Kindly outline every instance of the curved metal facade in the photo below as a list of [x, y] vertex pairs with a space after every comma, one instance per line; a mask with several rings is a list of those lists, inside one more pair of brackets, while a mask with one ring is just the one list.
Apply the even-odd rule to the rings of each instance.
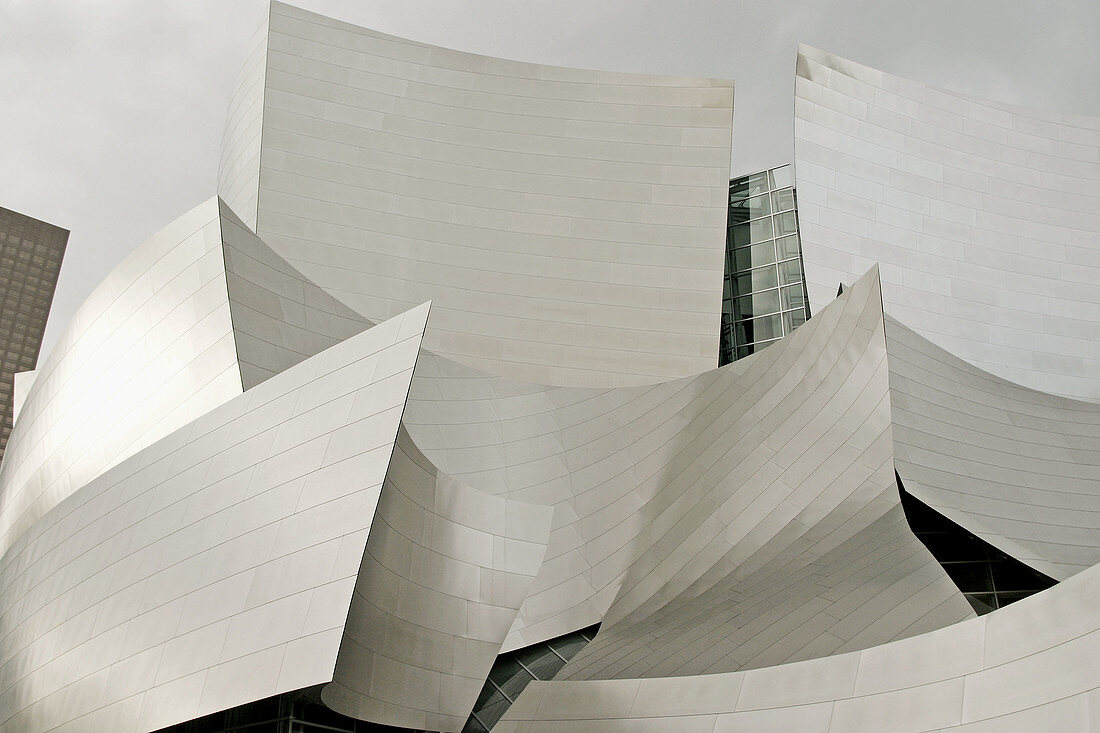
[[242, 384], [245, 391], [303, 360], [359, 333], [373, 324], [310, 281], [276, 254], [245, 225], [226, 204], [220, 202], [222, 247], [229, 307]]
[[888, 319], [886, 332], [890, 361], [891, 400], [894, 419], [895, 466], [907, 490], [926, 504], [1013, 557], [1058, 580], [1100, 563], [1100, 461], [1097, 450], [1100, 433], [1100, 405], [1061, 398], [1031, 390], [990, 375], [937, 347], [893, 319]]
[[323, 689], [323, 700], [337, 712], [386, 724], [428, 730], [458, 730], [464, 725], [544, 555], [553, 509], [493, 496], [440, 473], [417, 449], [405, 430], [400, 430], [358, 577], [332, 686]]
[[431, 298], [436, 318], [427, 348], [494, 373], [547, 384], [600, 385], [641, 384], [700, 372], [716, 364], [732, 118], [732, 82], [707, 79], [658, 77], [559, 68], [489, 58], [398, 39], [272, 2], [265, 53], [254, 52], [231, 109], [232, 128], [223, 147], [219, 193], [237, 208], [258, 200], [255, 231], [275, 250], [315, 282], [373, 321], [382, 320]]
[[[1031, 163], [1054, 165], [1091, 140], [1088, 123], [1010, 112], [925, 89], [804, 48], [799, 58], [798, 195], [814, 318], [765, 350], [716, 370], [732, 90], [729, 83], [559, 69], [480, 57], [393, 38], [274, 3], [246, 63], [226, 128], [219, 193], [144, 244], [89, 298], [55, 353], [19, 384], [19, 417], [0, 476], [0, 729], [34, 733], [57, 730], [144, 732], [308, 687], [314, 705], [377, 724], [460, 731], [499, 655], [600, 623], [600, 633], [549, 682], [532, 682], [494, 730], [1011, 730], [1096, 728], [1100, 408], [1008, 382], [979, 365], [1063, 392], [1089, 391], [1093, 376], [1069, 347], [1022, 368], [1017, 347], [996, 350], [1022, 300], [974, 331], [952, 331], [976, 296], [947, 293], [918, 315], [905, 298], [941, 287], [917, 274], [938, 241], [959, 244], [958, 280], [989, 234], [1024, 215], [1036, 222], [1006, 238], [999, 272], [1021, 292], [1049, 285], [1046, 269], [1012, 276], [1022, 243], [1042, 240], [1076, 264], [1100, 228], [1087, 211], [1063, 227], [1038, 195], [1026, 214], [1002, 214], [997, 185], [969, 209], [913, 187], [919, 178], [1002, 165], [1013, 175]], [[980, 619], [906, 522], [895, 474], [911, 494], [1010, 556], [1065, 582]], [[954, 159], [945, 140], [914, 143], [933, 120], [970, 146]], [[1072, 281], [1042, 301], [1052, 317], [1081, 293]], [[913, 115], [906, 131], [887, 134], [890, 103]], [[888, 219], [911, 204], [922, 218], [919, 233]], [[970, 364], [931, 343], [961, 343]], [[998, 158], [1033, 144], [1036, 157]], [[1034, 185], [1003, 175], [1011, 191]]]
[[17, 536], [68, 496], [119, 461], [148, 446], [242, 391], [233, 337], [222, 253], [218, 204], [213, 198], [180, 217], [142, 245], [111, 273], [78, 310], [65, 334], [42, 364], [24, 402], [0, 471], [0, 549], [8, 549]]
[[[709, 636], [696, 626], [689, 640], [672, 641], [684, 616], [662, 618], [662, 610], [683, 595], [700, 603], [732, 603], [752, 582], [776, 573], [802, 571], [900, 505], [894, 481], [885, 341], [877, 278], [872, 274], [791, 336], [748, 360], [694, 377], [647, 387], [610, 390], [549, 389], [513, 383], [421, 358], [404, 421], [423, 453], [454, 476], [511, 498], [554, 506], [557, 517], [542, 570], [537, 576], [505, 648], [520, 647], [601, 621], [605, 624], [591, 648], [600, 649], [617, 624], [632, 624], [653, 614], [647, 633], [666, 634], [678, 652], [650, 664], [700, 672], [730, 664], [735, 669], [757, 656], [737, 651], [736, 625], [715, 625]], [[925, 598], [879, 627], [880, 641], [890, 640], [951, 596], [951, 584], [912, 536], [910, 550], [932, 573], [884, 602], [884, 609], [938, 580]], [[838, 628], [830, 637], [839, 649], [874, 619], [850, 618], [834, 608]], [[790, 634], [768, 653], [785, 659], [818, 635], [801, 639]], [[970, 613], [961, 596], [936, 614], [943, 625]], [[828, 644], [820, 640], [806, 654], [828, 653]], [[635, 654], [634, 674], [647, 667]], [[766, 604], [754, 612], [778, 613]], [[603, 674], [621, 674], [611, 664]]]
[[250, 230], [255, 231], [264, 96], [263, 91], [267, 68], [268, 26], [266, 20], [250, 39], [248, 54], [238, 74], [224, 129], [218, 170], [217, 193], [240, 217]]
[[885, 310], [937, 345], [993, 374], [1034, 389], [1081, 399], [1100, 399], [1100, 119], [1024, 109], [976, 99], [891, 75], [803, 45], [798, 56], [795, 113], [795, 164], [806, 277], [813, 312], [833, 298], [840, 282], [850, 283], [876, 262], [881, 266]]
[[45, 731], [66, 724], [97, 730], [150, 730], [274, 694], [331, 680], [367, 538], [386, 473], [427, 315], [425, 305], [333, 347], [234, 398], [108, 470], [56, 506], [15, 541], [0, 563], [0, 627], [3, 643], [1, 725], [10, 730]]
[[922, 635], [861, 651], [810, 661], [726, 674], [622, 680], [532, 682], [493, 730], [500, 733], [578, 731], [803, 731], [807, 733], [869, 733], [882, 731], [1093, 730], [1097, 721], [1095, 706], [1097, 679], [1094, 662], [1100, 652], [1100, 630], [1097, 615], [1099, 568], [1094, 567], [1053, 588], [994, 613]]
[[133, 252], [85, 301], [55, 349], [42, 364], [21, 402], [19, 420], [10, 440], [11, 448], [0, 470], [0, 548], [69, 495], [112, 466], [265, 379], [365, 329], [370, 323], [300, 275], [252, 234], [223, 202], [214, 198], [187, 212]]

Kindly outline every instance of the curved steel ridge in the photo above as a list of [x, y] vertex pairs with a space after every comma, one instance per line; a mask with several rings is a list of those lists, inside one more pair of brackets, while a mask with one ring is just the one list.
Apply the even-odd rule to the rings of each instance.
[[1100, 601], [1100, 567], [1094, 566], [1058, 585], [996, 612], [914, 637], [836, 656], [734, 673], [641, 679], [531, 682], [493, 730], [502, 733], [588, 731], [687, 731], [796, 730], [807, 733], [865, 733], [908, 730], [977, 731], [1094, 730], [1096, 721], [1096, 659], [1100, 652], [1100, 617], [1094, 612]]
[[438, 471], [400, 429], [357, 578], [332, 683], [322, 688], [322, 700], [339, 713], [384, 724], [427, 730], [460, 730], [474, 705], [532, 579], [543, 562], [553, 509], [486, 494]]
[[[871, 272], [787, 339], [753, 357], [700, 375], [648, 387], [593, 390], [539, 387], [479, 373], [425, 353], [419, 360], [403, 422], [422, 452], [448, 473], [500, 495], [555, 507], [555, 521], [545, 559], [504, 648], [518, 648], [602, 620], [601, 634], [563, 673], [590, 676], [643, 675], [669, 669], [685, 674], [742, 668], [870, 645], [952, 623], [973, 613], [932, 557], [903, 525], [894, 477], [886, 345], [877, 274]], [[877, 606], [853, 600], [878, 594]], [[692, 623], [691, 617], [709, 615], [712, 622]], [[793, 598], [807, 603], [792, 614]]]
[[84, 302], [53, 352], [43, 361], [25, 398], [0, 473], [0, 551], [9, 547], [16, 537], [57, 504], [115, 464], [182, 427], [214, 407], [303, 360], [364, 330], [371, 323], [310, 282], [257, 238], [224, 203], [215, 197], [175, 220], [134, 251]]
[[0, 729], [33, 732], [68, 724], [95, 730], [148, 731], [287, 691], [332, 681], [345, 629], [357, 618], [348, 615], [429, 311], [426, 304], [325, 350], [235, 397], [114, 466], [57, 504], [15, 540], [0, 565]]

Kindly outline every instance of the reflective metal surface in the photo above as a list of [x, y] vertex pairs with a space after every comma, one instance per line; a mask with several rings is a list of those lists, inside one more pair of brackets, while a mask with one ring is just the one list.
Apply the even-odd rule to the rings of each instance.
[[67, 497], [107, 469], [181, 427], [242, 391], [226, 288], [217, 200], [211, 199], [171, 223], [128, 256], [89, 296], [40, 368], [26, 396], [0, 472], [0, 551], [7, 550], [18, 535]]
[[18, 537], [0, 566], [0, 636], [3, 646], [0, 728], [31, 733], [67, 725], [86, 730], [147, 731], [249, 701], [331, 680], [345, 629], [354, 588], [391, 453], [428, 312], [426, 304], [314, 356], [229, 401], [118, 464], [71, 495]]
[[257, 207], [260, 143], [264, 98], [264, 79], [267, 65], [268, 23], [266, 17], [251, 39], [247, 55], [239, 70], [224, 129], [218, 170], [217, 193], [240, 218], [250, 231], [255, 231]]
[[[886, 343], [876, 275], [872, 273], [789, 337], [757, 355], [695, 377], [643, 388], [596, 390], [539, 388], [477, 373], [425, 353], [419, 361], [403, 422], [420, 448], [442, 470], [503, 496], [555, 506], [556, 518], [546, 557], [504, 648], [519, 648], [602, 620], [601, 634], [562, 673], [586, 676], [634, 676], [714, 672], [860, 648], [958, 621], [973, 612], [932, 557], [904, 526], [894, 479]], [[856, 599], [878, 595], [877, 606], [862, 606]]]
[[359, 574], [332, 684], [322, 690], [322, 700], [337, 712], [385, 724], [427, 730], [458, 730], [463, 726], [544, 556], [553, 509], [489, 495], [437, 471], [402, 429], [392, 457]]
[[877, 733], [884, 731], [1082, 731], [1096, 730], [1096, 660], [1100, 652], [1100, 617], [1094, 612], [1100, 601], [1100, 567], [1094, 566], [1057, 586], [988, 615], [925, 634], [860, 651], [821, 659], [733, 673], [649, 679], [532, 682], [493, 730], [497, 733], [563, 733], [613, 731], [798, 731], [808, 733]]
[[[729, 82], [569, 70], [480, 57], [393, 38], [275, 3], [243, 69], [223, 143], [219, 193], [140, 246], [91, 296], [51, 357], [17, 382], [19, 415], [0, 474], [0, 730], [26, 732], [148, 731], [257, 701], [302, 699], [374, 723], [459, 731], [499, 656], [600, 623], [599, 635], [549, 682], [531, 682], [495, 730], [1014, 730], [1096, 728], [1097, 697], [1100, 424], [1096, 407], [1010, 384], [948, 354], [883, 313], [907, 318], [944, 283], [920, 269], [960, 241], [965, 255], [948, 285], [915, 325], [1014, 376], [1039, 326], [1096, 324], [1065, 311], [1095, 294], [1070, 271], [1036, 267], [1020, 245], [1051, 242], [1087, 275], [1096, 214], [1050, 203], [1050, 191], [1065, 196], [1066, 160], [1094, 134], [1088, 120], [1047, 119], [945, 95], [804, 48], [799, 64], [799, 203], [814, 317], [765, 350], [715, 370], [732, 93]], [[913, 494], [1006, 553], [1065, 582], [980, 618], [904, 522], [894, 470]], [[1072, 335], [1019, 374], [1035, 385], [1087, 392], [1095, 380]], [[968, 208], [955, 175], [991, 161], [1008, 173], [968, 179], [990, 192]], [[749, 235], [741, 257], [753, 265], [752, 226], [790, 202], [744, 199]], [[999, 348], [1036, 290], [1052, 312], [1020, 318], [1025, 343]], [[1025, 297], [983, 286], [974, 255]], [[1025, 225], [998, 210], [1014, 190], [1026, 193]], [[962, 331], [952, 307], [1005, 304], [1005, 311], [975, 310]], [[973, 151], [999, 122], [1010, 121], [996, 150]], [[870, 190], [845, 166], [892, 174]], [[909, 110], [909, 129], [881, 135], [899, 121], [890, 104]], [[1051, 185], [1013, 179], [1031, 164]], [[1002, 160], [1029, 140], [1044, 150]], [[876, 141], [853, 140], [845, 115]], [[834, 300], [837, 279], [856, 281]]]
[[277, 255], [261, 240], [223, 203], [219, 201], [225, 273], [234, 340], [244, 389], [248, 389], [303, 360], [359, 333], [372, 324], [306, 278]]
[[1100, 405], [1047, 395], [1000, 379], [944, 351], [894, 319], [887, 319], [887, 327], [896, 468], [910, 494], [1012, 557], [1059, 581], [1100, 562]]
[[370, 323], [302, 276], [253, 235], [227, 206], [215, 197], [177, 219], [132, 253], [88, 298], [21, 398], [19, 423], [12, 436], [10, 456], [0, 467], [0, 549], [63, 499], [108, 468], [266, 378], [363, 330]]
[[1100, 162], [1100, 118], [1021, 108], [959, 94], [882, 72], [803, 45], [798, 56], [795, 113], [795, 168], [810, 308], [815, 311], [834, 297], [839, 283], [849, 283], [877, 262], [881, 265], [885, 311], [940, 347], [1000, 377], [1031, 388], [1079, 399], [1100, 401]]
[[562, 68], [490, 58], [400, 39], [272, 2], [266, 48], [251, 52], [230, 110], [230, 128], [224, 140], [218, 191], [273, 249], [315, 282], [375, 322], [432, 298], [436, 317], [426, 347], [437, 353], [491, 372], [540, 383], [596, 386], [640, 384], [701, 372], [716, 365], [732, 126], [732, 81], [650, 76]]

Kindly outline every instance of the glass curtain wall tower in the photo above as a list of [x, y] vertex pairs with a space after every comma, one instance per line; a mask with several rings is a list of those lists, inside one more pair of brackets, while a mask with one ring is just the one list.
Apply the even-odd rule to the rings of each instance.
[[719, 352], [719, 366], [751, 354], [790, 333], [810, 316], [804, 282], [792, 170], [789, 164], [774, 169], [730, 180], [722, 319]]

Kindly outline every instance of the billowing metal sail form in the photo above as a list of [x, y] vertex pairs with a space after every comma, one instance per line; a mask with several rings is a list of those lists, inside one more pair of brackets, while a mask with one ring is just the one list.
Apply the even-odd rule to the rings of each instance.
[[[968, 101], [957, 109], [958, 170], [943, 140], [919, 144], [922, 118], [955, 99], [807, 49], [800, 55], [796, 182], [812, 318], [762, 350], [717, 369], [732, 103], [731, 82], [590, 72], [491, 59], [404, 41], [274, 3], [243, 68], [224, 137], [218, 194], [141, 245], [89, 298], [55, 351], [20, 389], [19, 410], [0, 475], [0, 730], [97, 731], [216, 730], [304, 715], [332, 730], [362, 730], [367, 723], [435, 731], [682, 731], [1085, 730], [1095, 729], [1100, 647], [1100, 408], [1033, 389], [1088, 396], [1090, 356], [1020, 366], [1016, 347], [994, 348], [1011, 331], [992, 303], [988, 330], [952, 331], [973, 297], [943, 293], [919, 319], [909, 293], [942, 287], [920, 274], [929, 238], [965, 254], [995, 248], [999, 188], [952, 208], [916, 181], [1002, 165], [1025, 141], [1053, 162], [1088, 144], [1096, 121], [1065, 119], [993, 135], [999, 122], [1041, 118]], [[904, 509], [917, 499], [943, 525], [1013, 561], [1052, 587], [1016, 602], [1019, 592], [989, 592], [1010, 606], [976, 618], [942, 542], [930, 552]], [[1098, 226], [1086, 212], [1061, 229], [1037, 202], [1019, 236], [1053, 241], [1071, 262], [1095, 261]], [[1008, 279], [1020, 240], [1010, 238], [998, 270]], [[1023, 293], [1047, 276], [1038, 269], [1012, 279]], [[1074, 337], [1096, 349], [1095, 328]], [[942, 350], [962, 343], [967, 362]], [[1051, 313], [1070, 306], [1048, 293]]]
[[618, 386], [698, 373], [716, 364], [724, 250], [733, 92], [731, 81], [587, 71], [493, 59], [396, 38], [273, 2], [265, 33], [257, 35], [230, 112], [218, 192], [267, 244], [312, 280], [370, 319], [378, 322], [431, 298], [436, 322], [424, 345], [435, 352], [496, 374], [553, 385]]
[[993, 374], [1031, 388], [1078, 399], [1100, 401], [1100, 311], [1100, 261], [1096, 260], [1100, 227], [1100, 118], [1027, 109], [974, 98], [895, 76], [804, 46], [798, 57], [795, 112], [795, 162], [804, 258], [811, 308], [815, 312], [835, 295], [838, 282], [850, 283], [875, 263], [881, 264], [885, 310], [935, 344]]

